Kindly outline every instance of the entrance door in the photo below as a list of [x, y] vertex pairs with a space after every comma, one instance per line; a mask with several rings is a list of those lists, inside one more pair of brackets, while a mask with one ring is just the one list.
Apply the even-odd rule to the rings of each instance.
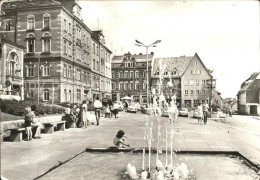
[[250, 114], [253, 115], [257, 114], [257, 106], [255, 105], [251, 105], [250, 108]]

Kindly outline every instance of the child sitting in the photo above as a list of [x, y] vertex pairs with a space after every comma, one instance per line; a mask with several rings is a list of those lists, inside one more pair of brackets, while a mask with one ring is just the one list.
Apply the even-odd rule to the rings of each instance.
[[109, 107], [107, 106], [105, 109], [105, 118], [108, 118], [106, 117], [111, 118], [111, 112]]
[[127, 145], [129, 148], [129, 144], [125, 144], [125, 142], [124, 142], [127, 137], [123, 135], [125, 134], [125, 132], [121, 130], [119, 130], [116, 136], [113, 141], [114, 145], [115, 145], [119, 148], [125, 148]]

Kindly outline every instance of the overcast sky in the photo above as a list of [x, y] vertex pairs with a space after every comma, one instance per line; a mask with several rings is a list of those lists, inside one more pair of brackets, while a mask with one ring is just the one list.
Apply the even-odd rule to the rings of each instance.
[[197, 52], [207, 68], [214, 69], [213, 75], [217, 82], [217, 90], [221, 92], [223, 98], [230, 97], [235, 97], [240, 88], [241, 83], [254, 72], [260, 71], [259, 44], [259, 1], [163, 1], [77, 1], [82, 8], [82, 15], [85, 23], [93, 30], [102, 29], [105, 36], [107, 46], [113, 51], [114, 55], [121, 55], [129, 51], [133, 54], [141, 53], [145, 53], [145, 48], [135, 46], [135, 39], [136, 39], [148, 45], [159, 39], [163, 41], [157, 47], [149, 49], [149, 52], [153, 51], [156, 57], [161, 57], [192, 56]]

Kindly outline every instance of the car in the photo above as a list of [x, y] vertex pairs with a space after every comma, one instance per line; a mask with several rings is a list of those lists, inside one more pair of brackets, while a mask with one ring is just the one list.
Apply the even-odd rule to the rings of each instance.
[[127, 109], [127, 112], [135, 112], [135, 114], [138, 110], [136, 104], [132, 103], [134, 104], [130, 104]]
[[141, 105], [139, 103], [135, 103], [135, 105], [137, 108], [137, 110], [141, 110]]
[[184, 116], [188, 117], [189, 116], [189, 112], [187, 108], [181, 108], [179, 111], [179, 116]]

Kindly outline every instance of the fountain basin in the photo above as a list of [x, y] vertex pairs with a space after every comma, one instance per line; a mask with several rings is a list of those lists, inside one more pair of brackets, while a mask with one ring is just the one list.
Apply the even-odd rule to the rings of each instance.
[[[136, 167], [138, 173], [141, 173], [142, 169], [142, 155], [141, 151], [123, 150], [125, 151], [115, 150], [104, 151], [101, 149], [87, 149], [87, 152], [82, 153], [73, 159], [65, 163], [42, 176], [40, 179], [87, 179], [104, 180], [102, 179], [111, 180], [129, 180], [130, 178], [125, 174], [127, 165], [129, 162]], [[229, 179], [227, 180], [248, 179], [260, 179], [259, 175], [253, 170], [248, 162], [236, 153], [217, 153], [213, 152], [209, 153], [194, 153], [182, 152], [184, 153], [179, 153], [174, 158], [174, 167], [184, 162], [188, 167], [189, 172], [192, 172], [192, 179], [206, 180], [211, 179], [218, 180]], [[153, 150], [151, 161], [151, 170], [155, 170], [156, 153]], [[159, 154], [159, 159], [165, 164], [165, 153]], [[148, 152], [145, 155], [145, 168], [148, 168]]]

